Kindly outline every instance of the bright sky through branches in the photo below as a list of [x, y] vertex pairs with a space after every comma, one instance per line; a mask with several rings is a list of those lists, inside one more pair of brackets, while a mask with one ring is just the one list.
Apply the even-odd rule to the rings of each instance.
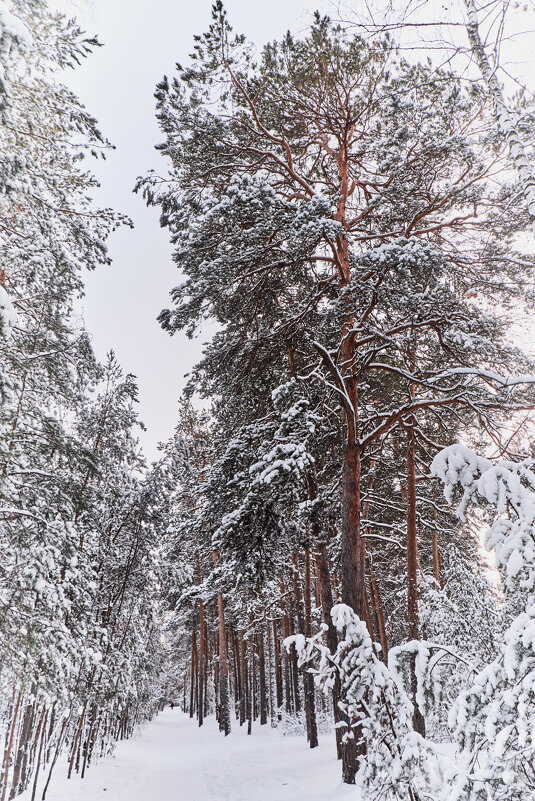
[[[128, 214], [134, 222], [134, 230], [124, 229], [114, 234], [109, 243], [113, 263], [110, 267], [85, 276], [87, 293], [83, 303], [85, 320], [99, 358], [103, 358], [108, 348], [113, 348], [125, 370], [136, 374], [140, 387], [140, 412], [148, 430], [141, 438], [148, 459], [157, 457], [156, 445], [170, 436], [176, 422], [176, 405], [184, 374], [197, 362], [209, 330], [193, 343], [180, 333], [172, 338], [160, 329], [155, 317], [168, 303], [170, 289], [178, 283], [179, 276], [172, 262], [167, 230], [160, 230], [157, 210], [147, 209], [141, 197], [131, 194], [136, 178], [152, 168], [161, 173], [166, 166], [153, 146], [162, 139], [155, 118], [154, 89], [164, 74], [172, 74], [177, 61], [186, 62], [193, 45], [193, 36], [206, 30], [210, 22], [211, 0], [194, 3], [178, 0], [141, 0], [133, 4], [126, 0], [50, 0], [50, 6], [78, 19], [90, 36], [96, 35], [105, 46], [93, 53], [74, 73], [65, 75], [65, 79], [98, 120], [102, 131], [117, 148], [101, 166], [95, 163], [102, 186], [97, 203]], [[243, 0], [230, 0], [226, 4], [233, 27], [258, 44], [280, 36], [288, 29], [301, 30], [308, 25], [312, 11], [323, 4], [304, 0], [271, 0], [260, 5]]]

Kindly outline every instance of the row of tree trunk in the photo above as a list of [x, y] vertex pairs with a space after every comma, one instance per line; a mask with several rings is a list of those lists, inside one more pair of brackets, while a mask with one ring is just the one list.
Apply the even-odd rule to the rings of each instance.
[[93, 760], [109, 753], [115, 741], [130, 737], [138, 720], [137, 710], [130, 704], [110, 710], [101, 709], [96, 703], [85, 703], [80, 709], [74, 710], [73, 704], [66, 710], [59, 708], [57, 702], [50, 704], [37, 700], [33, 694], [25, 696], [20, 689], [15, 688], [11, 704], [4, 718], [5, 736], [0, 782], [0, 801], [10, 800], [31, 787], [31, 801], [36, 799], [39, 780], [46, 776], [41, 798], [45, 799], [51, 777], [61, 752], [68, 751], [68, 777], [75, 771], [83, 776]]

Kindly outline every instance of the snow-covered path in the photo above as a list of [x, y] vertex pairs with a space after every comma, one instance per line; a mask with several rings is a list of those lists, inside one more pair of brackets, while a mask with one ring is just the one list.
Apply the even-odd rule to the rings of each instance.
[[[114, 756], [104, 759], [89, 769], [84, 780], [74, 777], [68, 781], [65, 776], [65, 765], [57, 764], [46, 801], [267, 801], [357, 801], [355, 789], [340, 782], [340, 766], [335, 757], [333, 736], [324, 735], [318, 749], [309, 750], [304, 738], [284, 736], [268, 727], [255, 727], [251, 736], [237, 726], [228, 738], [221, 735], [213, 718], [209, 718], [201, 729], [178, 710], [166, 710], [135, 737], [118, 745]], [[30, 793], [18, 797], [23, 801], [29, 801]]]

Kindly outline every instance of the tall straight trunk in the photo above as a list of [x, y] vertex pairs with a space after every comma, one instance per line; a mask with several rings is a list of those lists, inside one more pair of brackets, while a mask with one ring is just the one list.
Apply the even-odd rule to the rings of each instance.
[[259, 709], [260, 725], [266, 725], [268, 715], [267, 692], [266, 680], [265, 659], [264, 636], [264, 626], [263, 625], [257, 635], [259, 670]]
[[[361, 452], [358, 440], [357, 413], [357, 391], [356, 378], [350, 377], [346, 382], [346, 389], [352, 408], [346, 413], [347, 429], [347, 438], [344, 454], [342, 478], [341, 574], [341, 588], [342, 602], [352, 608], [361, 620], [366, 620], [365, 580], [364, 565], [365, 552], [361, 538]], [[342, 744], [342, 776], [344, 783], [354, 784], [359, 763], [358, 758], [366, 753], [365, 744], [362, 740], [358, 740], [360, 729], [355, 727], [356, 720], [349, 720]], [[352, 361], [355, 355], [352, 348], [347, 354], [346, 360]], [[351, 337], [346, 331], [345, 342], [351, 342]]]
[[[407, 430], [407, 563], [407, 576], [408, 584], [407, 607], [408, 635], [411, 640], [417, 640], [419, 636], [418, 593], [418, 554], [417, 531], [416, 496], [416, 472], [414, 438], [414, 430], [412, 426]], [[416, 689], [415, 654], [411, 659], [411, 686], [414, 707], [413, 720], [414, 730], [425, 737], [425, 722], [416, 702]]]
[[204, 715], [204, 665], [202, 641], [202, 626], [199, 632], [199, 637], [201, 641], [199, 648], [199, 657], [198, 680], [198, 697], [197, 714], [199, 727], [203, 725]]
[[240, 711], [242, 695], [242, 682], [241, 675], [240, 652], [238, 634], [236, 630], [232, 627], [230, 636], [232, 643], [233, 664], [234, 678], [235, 717], [239, 722], [240, 716]]
[[370, 566], [370, 585], [373, 603], [376, 613], [383, 660], [386, 664], [388, 656], [388, 649], [389, 649], [384, 617], [384, 612], [379, 587], [373, 570]]
[[[342, 327], [339, 365], [334, 377], [341, 391], [346, 431], [342, 470], [341, 577], [341, 588], [342, 602], [351, 607], [361, 620], [366, 620], [365, 583], [365, 550], [361, 535], [361, 464], [362, 454], [359, 439], [358, 410], [358, 357], [355, 332], [355, 312], [348, 300], [346, 318]], [[349, 164], [349, 153], [356, 125], [348, 122], [344, 135], [339, 144], [337, 159], [340, 192], [335, 219], [347, 230], [347, 205], [353, 189], [350, 185]], [[349, 721], [343, 744], [342, 765], [342, 776], [344, 783], [354, 784], [360, 756], [365, 755], [365, 741], [355, 739], [358, 731], [353, 724], [357, 721]], [[338, 267], [338, 286], [341, 291], [350, 284], [352, 278], [348, 236], [340, 236], [336, 242], [336, 260]], [[336, 374], [342, 378], [342, 387]]]
[[193, 719], [194, 711], [195, 685], [197, 651], [196, 638], [196, 633], [194, 629], [192, 632], [191, 649], [190, 672], [190, 694], [189, 717]]
[[[199, 665], [198, 669], [199, 679], [198, 721], [199, 727], [203, 725], [205, 700], [204, 693], [205, 683], [204, 672], [205, 674], [206, 656], [205, 617], [203, 599], [199, 600]], [[199, 555], [197, 553], [197, 578], [199, 586], [202, 582], [200, 560]]]
[[252, 713], [253, 700], [252, 696], [253, 680], [253, 669], [252, 650], [251, 637], [247, 642], [247, 684], [246, 705], [247, 727], [247, 734], [251, 736], [252, 730], [252, 719], [253, 711]]
[[276, 699], [277, 715], [279, 722], [281, 719], [281, 711], [283, 704], [283, 680], [280, 644], [278, 630], [277, 622], [274, 618], [272, 623], [274, 661], [275, 681]]
[[215, 709], [216, 721], [220, 727], [221, 716], [220, 695], [219, 684], [220, 686], [220, 665], [219, 658], [216, 658], [214, 662], [214, 687], [215, 705]]
[[[307, 725], [307, 731], [310, 748], [314, 748], [318, 746], [318, 735], [315, 702], [315, 692], [313, 676], [308, 670], [305, 670], [304, 677], [305, 702]], [[305, 549], [304, 572], [304, 632], [306, 637], [312, 636], [311, 564], [310, 553], [309, 547]]]
[[[377, 612], [377, 608], [373, 600], [373, 591], [370, 580], [370, 592], [372, 603], [371, 607], [366, 582], [364, 586], [365, 618], [368, 630], [373, 639], [380, 638], [380, 625]], [[370, 499], [374, 484], [373, 472], [376, 465], [376, 460], [372, 459], [370, 465], [370, 470], [371, 474], [368, 482], [366, 502], [363, 507], [361, 525], [369, 524], [370, 514]], [[366, 540], [364, 536], [361, 536], [361, 558], [364, 571], [366, 564], [366, 551], [365, 546]], [[370, 566], [370, 574], [372, 572]]]
[[[293, 712], [299, 714], [301, 710], [301, 701], [299, 683], [299, 677], [298, 658], [295, 648], [292, 648], [289, 653], [288, 656], [290, 668], [291, 688], [291, 695], [293, 702]], [[288, 614], [289, 626], [289, 630], [291, 635], [295, 634], [295, 627], [293, 615], [289, 612]]]
[[243, 633], [240, 636], [240, 667], [241, 679], [240, 702], [239, 706], [240, 712], [240, 726], [244, 724], [247, 718], [247, 699], [248, 691], [247, 689], [248, 685], [247, 664], [245, 639]]
[[[285, 704], [285, 709], [287, 714], [291, 714], [292, 710], [291, 679], [291, 668], [290, 657], [286, 649], [284, 647], [283, 652], [284, 680]], [[288, 615], [284, 611], [282, 619], [282, 630], [283, 640], [290, 636], [290, 625]]]
[[407, 599], [407, 611], [408, 635], [410, 639], [418, 640], [419, 632], [418, 609], [418, 555], [416, 501], [416, 470], [414, 454], [414, 437], [413, 428], [407, 430], [407, 487], [406, 491], [407, 497], [406, 525], [407, 529], [407, 578], [408, 582]]
[[274, 697], [275, 675], [274, 652], [272, 641], [272, 628], [266, 618], [265, 625], [265, 633], [268, 649], [267, 657], [268, 675], [267, 691], [268, 713], [271, 721], [271, 725], [273, 728], [274, 722], [275, 706]]
[[[220, 716], [220, 730], [227, 736], [231, 730], [230, 702], [229, 693], [229, 677], [228, 648], [225, 623], [223, 596], [221, 592], [218, 593], [218, 620], [220, 673], [219, 680]], [[212, 556], [213, 558], [214, 568], [217, 567], [218, 555], [214, 550]]]
[[361, 619], [365, 620], [364, 579], [363, 551], [360, 533], [360, 517], [361, 505], [360, 501], [361, 459], [360, 448], [357, 442], [348, 442], [345, 448], [343, 465], [342, 488], [342, 526], [341, 549], [341, 587], [342, 603], [349, 605]]
[[[297, 554], [293, 556], [294, 570], [294, 591], [297, 613], [298, 628], [299, 632], [306, 636], [311, 636], [311, 610], [310, 587], [310, 556], [307, 548], [305, 556], [305, 599], [302, 594], [299, 561]], [[303, 673], [303, 684], [307, 740], [312, 749], [318, 745], [314, 698], [314, 687], [312, 675], [305, 669]]]

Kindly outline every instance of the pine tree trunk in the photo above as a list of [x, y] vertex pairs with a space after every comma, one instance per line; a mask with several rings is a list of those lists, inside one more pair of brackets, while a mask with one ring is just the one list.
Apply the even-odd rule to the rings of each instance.
[[[341, 554], [341, 576], [342, 602], [353, 608], [360, 620], [366, 620], [365, 605], [365, 585], [363, 559], [363, 551], [360, 535], [360, 510], [361, 455], [358, 443], [350, 437], [345, 449], [342, 483], [342, 531]], [[358, 765], [358, 757], [365, 754], [365, 743], [355, 740], [356, 732], [351, 719], [343, 745], [342, 770], [344, 784], [354, 784]]]
[[27, 762], [33, 724], [35, 713], [35, 705], [33, 704], [27, 704], [23, 714], [22, 724], [17, 746], [15, 764], [14, 762], [13, 773], [9, 798], [12, 799], [25, 788], [20, 786], [22, 782], [23, 766]]
[[[307, 732], [309, 744], [311, 749], [318, 746], [318, 736], [316, 715], [314, 679], [311, 673], [305, 670], [304, 679], [305, 704], [307, 720]], [[311, 568], [310, 551], [307, 547], [305, 550], [304, 583], [304, 610], [305, 614], [304, 627], [304, 632], [306, 637], [312, 637], [312, 610], [311, 587]]]
[[248, 685], [246, 647], [243, 632], [240, 637], [240, 664], [241, 680], [240, 703], [240, 727], [244, 724], [247, 718], [247, 697], [248, 693], [247, 689]]
[[[361, 447], [359, 442], [357, 358], [354, 311], [348, 303], [347, 316], [341, 332], [340, 363], [342, 379], [343, 406], [346, 428], [342, 473], [341, 568], [341, 588], [342, 602], [351, 607], [361, 620], [365, 620], [365, 550], [361, 535]], [[340, 196], [337, 208], [336, 219], [346, 228], [347, 202], [352, 190], [349, 185], [349, 142], [352, 135], [349, 128], [340, 143], [337, 159], [340, 181]], [[342, 774], [344, 783], [354, 784], [358, 765], [358, 757], [365, 754], [365, 745], [362, 740], [356, 741], [354, 721], [350, 721], [343, 745]], [[351, 266], [348, 237], [338, 238], [336, 245], [340, 291], [351, 282]]]
[[73, 743], [70, 761], [69, 762], [68, 777], [70, 780], [72, 773], [78, 751], [78, 746], [81, 736], [85, 719], [86, 708], [87, 706], [87, 700], [83, 706], [75, 736]]
[[11, 724], [9, 730], [8, 729], [9, 734], [6, 745], [4, 756], [2, 775], [2, 786], [1, 801], [5, 801], [7, 792], [9, 768], [11, 755], [20, 706], [22, 695], [22, 691], [19, 690], [12, 714]]
[[[419, 640], [418, 591], [418, 554], [417, 531], [416, 496], [416, 471], [414, 441], [414, 431], [411, 426], [407, 431], [407, 570], [408, 586], [407, 607], [408, 633], [411, 640]], [[423, 716], [416, 703], [416, 688], [415, 655], [411, 659], [411, 688], [414, 706], [413, 721], [414, 730], [425, 737], [425, 722]]]
[[278, 631], [277, 621], [273, 619], [272, 624], [274, 659], [275, 682], [277, 715], [279, 722], [281, 719], [281, 712], [283, 704], [283, 680], [281, 656], [281, 652]]
[[97, 718], [98, 708], [96, 704], [93, 704], [88, 732], [83, 747], [83, 760], [81, 772], [81, 778], [85, 778], [85, 772], [91, 748], [91, 742]]
[[[205, 700], [204, 695], [205, 679], [204, 675], [205, 669], [205, 659], [206, 655], [205, 650], [205, 625], [204, 604], [201, 599], [199, 602], [199, 668], [198, 672], [199, 676], [199, 689], [198, 712], [198, 723], [199, 727], [203, 725], [204, 717], [204, 710]], [[202, 582], [202, 578], [199, 555], [197, 553], [197, 577], [199, 586]]]
[[[292, 707], [291, 668], [290, 657], [285, 647], [283, 653], [284, 679], [285, 705], [286, 714], [292, 714]], [[282, 621], [282, 630], [283, 640], [290, 636], [290, 626], [288, 616], [284, 611]]]
[[66, 731], [72, 715], [72, 702], [71, 704], [68, 716], [64, 720], [59, 734], [58, 739], [48, 774], [46, 783], [42, 795], [42, 801], [45, 801], [47, 791], [51, 780], [52, 774], [61, 750]]
[[376, 613], [383, 660], [386, 665], [388, 658], [388, 649], [389, 649], [384, 617], [384, 613], [382, 603], [379, 587], [372, 568], [370, 566], [370, 585], [372, 597]]
[[265, 663], [264, 634], [264, 629], [263, 626], [257, 636], [258, 648], [259, 672], [259, 703], [260, 725], [266, 725], [268, 716], [266, 678]]
[[252, 651], [251, 638], [247, 642], [247, 689], [246, 702], [247, 728], [247, 734], [251, 736], [252, 730], [252, 688], [253, 682]]
[[[293, 711], [297, 714], [299, 714], [301, 710], [301, 701], [299, 683], [299, 677], [298, 658], [295, 648], [291, 648], [289, 655], [288, 653], [289, 658], [291, 682], [291, 688], [293, 703]], [[296, 634], [293, 615], [289, 615], [290, 634]]]
[[[219, 647], [220, 674], [219, 679], [220, 715], [220, 730], [227, 736], [231, 730], [230, 704], [229, 691], [229, 676], [228, 649], [224, 613], [224, 605], [221, 591], [218, 595], [218, 615]], [[213, 557], [214, 568], [217, 567], [218, 556], [215, 550], [212, 555]]]
[[31, 801], [35, 801], [37, 786], [43, 755], [43, 750], [46, 733], [46, 723], [48, 714], [48, 710], [44, 710], [43, 715], [40, 742], [36, 765], [32, 790]]
[[197, 655], [196, 634], [195, 630], [192, 630], [190, 670], [190, 693], [189, 716], [192, 719], [194, 715], [194, 707], [196, 672], [196, 659]]

